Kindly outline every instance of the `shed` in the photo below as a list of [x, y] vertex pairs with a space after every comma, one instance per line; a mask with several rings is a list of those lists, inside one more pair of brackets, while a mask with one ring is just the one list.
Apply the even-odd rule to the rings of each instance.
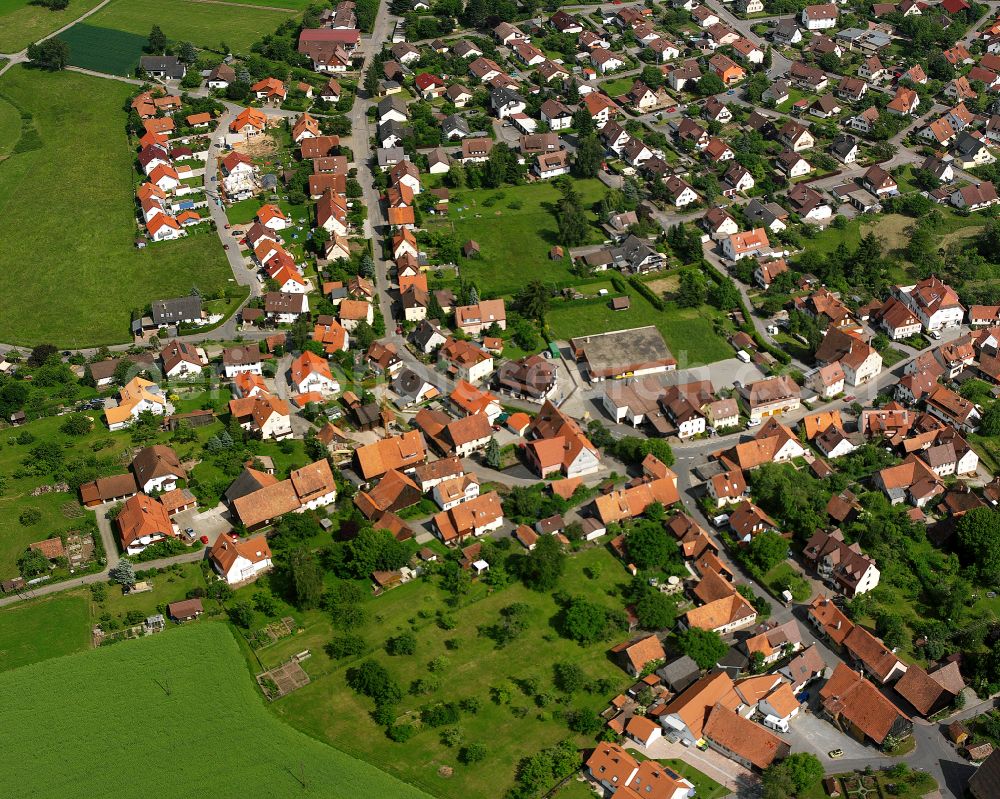
[[839, 787], [839, 781], [834, 777], [826, 777], [823, 781], [823, 787], [826, 794], [830, 797], [840, 797], [841, 793]]
[[464, 243], [462, 250], [465, 257], [470, 258], [480, 255], [480, 246], [475, 240], [469, 240]]
[[611, 302], [611, 308], [616, 311], [627, 310], [630, 308], [630, 297], [628, 296], [614, 297]]
[[203, 605], [201, 599], [197, 598], [192, 598], [168, 604], [168, 610], [169, 617], [176, 621], [181, 622], [195, 619], [203, 613]]

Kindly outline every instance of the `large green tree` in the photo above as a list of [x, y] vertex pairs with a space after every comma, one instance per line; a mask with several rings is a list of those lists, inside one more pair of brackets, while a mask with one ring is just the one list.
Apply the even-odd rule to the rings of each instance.
[[714, 667], [722, 657], [727, 653], [728, 647], [719, 634], [713, 631], [696, 628], [690, 628], [679, 633], [677, 637], [677, 643], [682, 652], [690, 657], [698, 664], [699, 668], [706, 669]]
[[68, 43], [58, 38], [51, 38], [39, 43], [30, 45], [27, 49], [27, 54], [29, 61], [33, 66], [50, 71], [58, 71], [64, 69], [69, 64], [70, 50]]

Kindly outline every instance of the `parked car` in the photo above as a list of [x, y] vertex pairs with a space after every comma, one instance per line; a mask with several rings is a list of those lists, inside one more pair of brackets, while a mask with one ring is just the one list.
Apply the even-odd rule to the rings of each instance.
[[842, 749], [835, 749], [828, 752], [828, 756], [832, 759], [839, 759], [844, 757], [844, 753]]

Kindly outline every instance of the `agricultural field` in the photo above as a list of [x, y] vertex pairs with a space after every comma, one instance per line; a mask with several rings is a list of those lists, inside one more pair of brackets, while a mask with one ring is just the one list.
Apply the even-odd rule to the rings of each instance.
[[[7, 697], [0, 709], [0, 720], [9, 729], [19, 729], [5, 744], [6, 767], [0, 774], [0, 791], [8, 795], [23, 795], [28, 785], [33, 795], [80, 799], [120, 792], [125, 778], [130, 793], [241, 799], [267, 785], [268, 796], [350, 798], [364, 795], [419, 799], [427, 795], [374, 768], [289, 728], [267, 712], [263, 698], [248, 672], [230, 630], [220, 622], [190, 624], [175, 631], [28, 666], [0, 675], [0, 695]], [[150, 741], [173, 742], [181, 756], [145, 757], [142, 768], [127, 771], [95, 766], [106, 762], [107, 753], [134, 749], [137, 720]], [[223, 751], [235, 745], [242, 755], [219, 757]]]
[[[127, 340], [131, 309], [141, 309], [153, 299], [188, 294], [195, 285], [206, 294], [225, 288], [232, 277], [216, 235], [207, 231], [136, 251], [133, 156], [124, 133], [125, 115], [122, 109], [132, 86], [68, 72], [50, 73], [15, 66], [0, 79], [0, 94], [24, 113], [31, 113], [38, 140], [32, 148], [6, 159], [0, 172], [0, 236], [5, 232], [19, 246], [0, 250], [0, 267], [7, 278], [0, 289], [0, 305], [22, 308], [22, 313], [0, 315], [0, 341], [29, 345], [46, 342], [66, 347], [94, 346]], [[46, 254], [42, 259], [24, 257], [25, 253]]]
[[0, 610], [0, 673], [29, 664], [78, 652], [88, 648], [90, 641], [90, 629], [88, 603], [81, 593], [69, 594], [60, 594], [24, 604], [16, 604]]
[[[627, 310], [615, 311], [610, 308], [611, 297], [622, 296], [622, 292], [613, 289], [607, 297], [572, 301], [554, 300], [546, 319], [551, 334], [555, 339], [564, 340], [585, 334], [654, 325], [660, 330], [673, 355], [677, 360], [679, 369], [702, 365], [733, 357], [733, 351], [722, 335], [716, 332], [715, 321], [722, 322], [722, 314], [707, 305], [697, 308], [678, 308], [675, 303], [668, 302], [665, 311], [659, 311], [629, 285], [625, 293], [631, 298], [631, 307]], [[660, 278], [659, 283], [670, 279]]]
[[83, 22], [75, 25], [58, 37], [70, 45], [70, 64], [78, 67], [121, 76], [134, 76], [139, 60], [148, 39], [144, 36], [112, 29], [98, 27]]
[[101, 0], [71, 0], [65, 10], [53, 11], [39, 5], [33, 5], [27, 0], [0, 0], [0, 52], [12, 53], [17, 52], [48, 34], [70, 23], [97, 5]]
[[[474, 239], [481, 247], [481, 256], [473, 259], [459, 258], [460, 277], [475, 282], [483, 296], [511, 295], [530, 280], [541, 280], [547, 283], [568, 286], [576, 279], [569, 270], [569, 259], [550, 260], [549, 251], [558, 241], [556, 220], [552, 210], [561, 195], [550, 182], [492, 190], [453, 190], [448, 217], [440, 223], [427, 219], [427, 227], [432, 230], [444, 228], [453, 230], [461, 243]], [[605, 188], [597, 179], [573, 182], [581, 197], [583, 208], [589, 208], [603, 197]], [[591, 243], [600, 243], [604, 237], [596, 225], [597, 215], [588, 212], [588, 217], [593, 224]]]
[[[436, 611], [451, 612], [444, 593], [433, 582], [415, 581], [361, 604], [368, 623], [359, 630], [372, 657], [386, 667], [406, 691], [413, 680], [428, 676], [427, 662], [441, 656], [445, 662], [440, 688], [418, 697], [406, 695], [397, 712], [417, 714], [422, 706], [474, 697], [482, 700], [481, 709], [473, 715], [463, 713], [459, 724], [465, 744], [485, 743], [486, 758], [473, 766], [457, 762], [457, 748], [449, 748], [440, 739], [440, 730], [425, 728], [404, 744], [392, 742], [370, 718], [371, 702], [355, 694], [345, 685], [344, 670], [358, 661], [333, 661], [321, 654], [303, 663], [314, 682], [273, 704], [276, 713], [308, 734], [360, 758], [384, 765], [391, 773], [443, 799], [501, 795], [512, 782], [518, 759], [569, 737], [581, 748], [593, 744], [593, 737], [573, 735], [562, 720], [516, 689], [509, 707], [490, 701], [490, 688], [510, 680], [536, 679], [542, 691], [556, 695], [551, 707], [603, 709], [609, 695], [578, 692], [567, 698], [553, 689], [553, 665], [560, 662], [575, 662], [590, 679], [609, 678], [618, 689], [625, 689], [630, 679], [606, 655], [610, 640], [583, 647], [556, 634], [552, 624], [560, 609], [551, 596], [561, 590], [586, 596], [611, 608], [621, 601], [609, 597], [628, 577], [607, 549], [598, 546], [568, 558], [564, 574], [555, 592], [537, 593], [518, 583], [488, 594], [482, 584], [475, 585], [469, 602], [454, 612], [459, 624], [454, 630], [440, 629], [435, 620]], [[273, 666], [304, 647], [316, 651], [334, 636], [329, 614], [310, 614], [303, 633], [257, 652], [265, 666]], [[501, 609], [515, 603], [527, 603], [526, 630], [509, 649], [499, 648], [477, 631], [480, 626], [495, 624]], [[381, 649], [387, 638], [412, 628], [418, 639], [415, 655], [390, 657]], [[439, 773], [441, 766], [455, 769], [447, 778]]]
[[112, 0], [109, 4], [88, 19], [88, 23], [97, 27], [113, 29], [147, 37], [153, 24], [159, 25], [169, 40], [179, 42], [190, 41], [197, 46], [218, 49], [220, 44], [225, 43], [236, 53], [246, 52], [254, 41], [271, 32], [292, 15], [293, 11], [280, 11], [261, 8], [250, 8], [224, 3], [202, 3], [191, 0]]

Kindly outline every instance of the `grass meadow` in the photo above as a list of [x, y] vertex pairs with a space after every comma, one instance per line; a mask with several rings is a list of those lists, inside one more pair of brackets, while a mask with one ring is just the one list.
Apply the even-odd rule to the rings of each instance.
[[190, 0], [113, 0], [88, 20], [89, 24], [147, 37], [153, 24], [159, 25], [169, 40], [178, 42], [189, 41], [198, 46], [216, 49], [224, 42], [236, 53], [247, 52], [253, 42], [272, 32], [294, 12], [258, 8], [250, 8], [223, 3], [203, 3]]
[[83, 68], [123, 76], [133, 76], [147, 41], [145, 36], [91, 25], [86, 23], [78, 23], [58, 37], [70, 45], [70, 64]]
[[133, 156], [125, 134], [123, 106], [133, 88], [124, 84], [69, 72], [48, 73], [15, 66], [0, 79], [0, 96], [31, 116], [40, 141], [34, 149], [17, 153], [0, 162], [0, 237], [9, 244], [0, 251], [0, 270], [5, 276], [0, 292], [0, 307], [18, 308], [20, 312], [0, 314], [0, 341], [29, 345], [48, 342], [64, 347], [96, 346], [129, 340], [130, 313], [155, 299], [188, 294], [196, 284], [205, 294], [224, 288], [232, 275], [216, 236], [208, 231], [136, 250]]
[[58, 594], [25, 604], [17, 604], [0, 610], [0, 672], [18, 668], [25, 665], [82, 651], [88, 647], [90, 639], [90, 629], [88, 603], [81, 593], [68, 594]]
[[[246, 669], [230, 630], [223, 624], [208, 622], [26, 667], [0, 675], [0, 723], [19, 734], [7, 736], [4, 748], [5, 769], [0, 770], [0, 792], [7, 795], [90, 799], [96, 796], [124, 795], [211, 796], [220, 799], [239, 799], [259, 793], [264, 785], [270, 797], [319, 797], [341, 799], [368, 796], [420, 799], [426, 794], [286, 726], [267, 711], [264, 700]], [[106, 759], [109, 752], [134, 752], [137, 740], [156, 742], [156, 754], [142, 757], [141, 767], [121, 769]]]
[[[468, 767], [457, 762], [457, 748], [449, 748], [440, 739], [440, 729], [425, 728], [404, 744], [393, 743], [369, 717], [372, 702], [356, 695], [345, 685], [345, 671], [354, 661], [333, 661], [320, 653], [303, 664], [314, 680], [310, 685], [274, 703], [274, 710], [290, 723], [348, 753], [383, 765], [389, 772], [443, 799], [502, 795], [513, 780], [518, 759], [569, 737], [580, 747], [593, 746], [593, 737], [576, 736], [552, 712], [554, 708], [604, 708], [608, 696], [578, 692], [568, 699], [553, 688], [553, 665], [558, 662], [576, 662], [590, 679], [608, 677], [622, 690], [630, 679], [607, 655], [610, 640], [583, 647], [558, 635], [553, 628], [559, 609], [550, 593], [531, 592], [518, 582], [491, 594], [480, 584], [474, 586], [470, 602], [454, 612], [459, 627], [449, 631], [438, 628], [433, 615], [439, 610], [450, 612], [443, 593], [434, 583], [414, 581], [362, 605], [368, 622], [359, 630], [371, 651], [362, 657], [373, 657], [385, 666], [406, 690], [414, 679], [428, 675], [427, 662], [440, 656], [447, 661], [438, 689], [420, 697], [407, 695], [398, 709], [401, 714], [418, 714], [421, 706], [476, 696], [484, 701], [477, 715], [463, 714], [457, 726], [462, 730], [463, 744], [481, 742], [489, 752], [482, 762]], [[585, 595], [612, 608], [621, 606], [616, 587], [628, 577], [607, 549], [599, 546], [569, 557], [558, 590]], [[305, 632], [257, 652], [267, 666], [284, 661], [292, 653], [308, 647], [315, 652], [335, 634], [328, 616], [305, 618]], [[477, 632], [479, 627], [497, 622], [501, 608], [523, 602], [531, 608], [525, 633], [502, 650]], [[490, 687], [525, 678], [536, 678], [541, 690], [557, 697], [550, 706], [538, 708], [531, 697], [516, 691], [510, 707], [490, 702]], [[406, 629], [414, 629], [419, 643], [414, 656], [390, 657], [381, 649], [386, 639]], [[438, 770], [443, 765], [455, 769], [451, 777], [441, 777]], [[454, 639], [450, 650], [444, 641]]]
[[[733, 351], [724, 338], [715, 332], [714, 320], [721, 319], [721, 313], [707, 305], [696, 308], [678, 308], [674, 302], [668, 302], [665, 311], [658, 311], [630, 285], [626, 283], [630, 304], [629, 310], [611, 310], [610, 299], [622, 293], [613, 289], [607, 297], [565, 301], [556, 299], [545, 317], [552, 337], [559, 340], [590, 334], [653, 325], [659, 329], [678, 364], [679, 369], [702, 365], [733, 357]], [[582, 289], [589, 291], [589, 284]]]
[[19, 51], [37, 40], [71, 22], [97, 5], [101, 0], [70, 0], [68, 8], [58, 11], [52, 11], [39, 5], [33, 5], [27, 0], [0, 0], [0, 52], [12, 53]]
[[[461, 276], [476, 283], [484, 296], [511, 295], [532, 279], [569, 286], [575, 279], [569, 268], [569, 259], [551, 260], [548, 251], [558, 243], [556, 220], [552, 210], [561, 195], [550, 182], [492, 190], [453, 190], [449, 206], [449, 214], [443, 222], [426, 221], [429, 229], [452, 228], [462, 243], [470, 239], [480, 243], [480, 257], [473, 259], [459, 258]], [[589, 220], [593, 223], [591, 243], [600, 243], [602, 236], [596, 225], [597, 217], [589, 209], [604, 196], [605, 188], [597, 179], [573, 182], [581, 196]]]

